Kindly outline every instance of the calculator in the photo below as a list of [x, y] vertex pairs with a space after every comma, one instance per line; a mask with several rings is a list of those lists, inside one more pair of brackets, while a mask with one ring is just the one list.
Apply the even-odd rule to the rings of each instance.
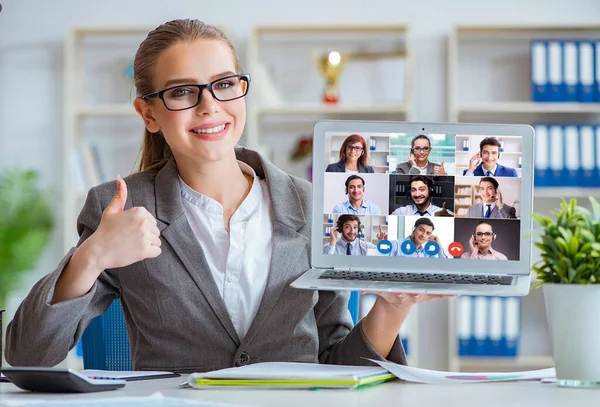
[[81, 393], [114, 390], [125, 386], [126, 381], [118, 379], [93, 379], [75, 370], [64, 368], [32, 367], [4, 367], [1, 371], [13, 384], [22, 389], [34, 392], [61, 393]]

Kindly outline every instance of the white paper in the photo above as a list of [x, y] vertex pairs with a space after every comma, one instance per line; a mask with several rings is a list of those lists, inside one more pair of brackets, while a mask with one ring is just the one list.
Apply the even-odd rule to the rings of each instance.
[[550, 368], [530, 371], [510, 372], [495, 373], [491, 372], [473, 373], [437, 371], [405, 366], [385, 361], [371, 360], [401, 379], [407, 381], [419, 383], [434, 384], [455, 384], [478, 383], [486, 383], [502, 381], [516, 381], [535, 380], [550, 379], [555, 377], [555, 368]]
[[103, 407], [107, 406], [114, 407], [138, 407], [142, 406], [147, 407], [177, 407], [181, 406], [198, 407], [242, 407], [243, 405], [237, 404], [233, 405], [229, 404], [199, 401], [188, 399], [169, 397], [164, 397], [159, 391], [149, 396], [143, 397], [126, 397], [104, 398], [93, 399], [87, 398], [82, 398], [78, 400], [50, 399], [32, 398], [28, 400], [21, 399], [12, 401], [8, 400], [0, 400], [0, 406], [5, 407], [77, 407], [81, 406], [90, 407]]

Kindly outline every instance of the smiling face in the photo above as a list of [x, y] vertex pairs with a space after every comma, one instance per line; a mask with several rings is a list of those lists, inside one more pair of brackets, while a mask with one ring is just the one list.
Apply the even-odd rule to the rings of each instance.
[[479, 192], [482, 199], [485, 204], [491, 204], [496, 201], [496, 190], [494, 186], [491, 182], [487, 181], [481, 181], [480, 183]]
[[358, 222], [353, 220], [344, 223], [343, 226], [341, 233], [342, 233], [342, 238], [347, 242], [351, 242], [355, 240], [357, 236], [358, 232]]
[[412, 239], [415, 244], [417, 248], [429, 241], [430, 241], [433, 231], [433, 227], [425, 224], [421, 224], [416, 227], [413, 233], [413, 237]]
[[363, 147], [361, 142], [353, 142], [355, 143], [348, 144], [346, 147], [346, 157], [347, 161], [355, 162], [362, 156], [363, 152]]
[[429, 202], [429, 189], [427, 185], [422, 181], [418, 180], [411, 183], [411, 197], [416, 206], [420, 208], [424, 208], [428, 206]]
[[[161, 131], [170, 147], [178, 163], [184, 161], [200, 163], [213, 162], [235, 158], [234, 149], [244, 129], [246, 115], [245, 98], [223, 102], [216, 101], [207, 88], [202, 93], [200, 104], [187, 110], [175, 111], [168, 110], [159, 98], [149, 104], [153, 119], [146, 123], [148, 130], [153, 133]], [[200, 40], [186, 41], [176, 43], [161, 54], [156, 63], [153, 82], [154, 89], [159, 90], [182, 84], [205, 84], [219, 78], [237, 73], [233, 53], [224, 41], [199, 39]]]
[[431, 147], [428, 140], [424, 138], [419, 138], [413, 142], [412, 151], [417, 161], [418, 162], [424, 165], [428, 159], [428, 157], [431, 151]]
[[477, 244], [477, 248], [480, 250], [487, 250], [491, 246], [493, 231], [491, 225], [483, 223], [477, 226], [475, 232], [475, 240]]
[[481, 157], [483, 164], [485, 168], [490, 170], [494, 168], [498, 159], [499, 155], [499, 147], [494, 145], [484, 145], [481, 152]]
[[347, 190], [350, 203], [359, 202], [363, 200], [364, 187], [363, 183], [361, 179], [352, 179], [348, 184]]

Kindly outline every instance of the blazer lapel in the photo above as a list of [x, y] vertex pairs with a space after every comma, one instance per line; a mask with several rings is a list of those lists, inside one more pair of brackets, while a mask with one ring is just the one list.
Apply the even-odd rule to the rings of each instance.
[[434, 164], [428, 161], [427, 168], [426, 172], [428, 173], [426, 174], [434, 174], [435, 166]]
[[155, 180], [156, 202], [156, 210], [158, 225], [162, 235], [169, 243], [186, 268], [196, 285], [205, 297], [215, 313], [234, 342], [239, 346], [240, 341], [212, 275], [202, 249], [189, 224], [182, 205], [177, 170], [175, 160], [171, 159], [157, 175]]
[[[285, 287], [286, 287], [302, 272], [307, 270], [297, 270], [298, 259], [305, 251], [299, 249], [310, 244], [309, 235], [308, 220], [299, 204], [300, 200], [298, 193], [289, 176], [266, 161], [262, 161], [262, 166], [268, 186], [272, 204], [274, 230], [272, 239], [273, 245], [271, 261], [267, 283], [258, 311], [243, 341], [248, 343], [263, 326]], [[254, 168], [258, 175], [257, 168]]]

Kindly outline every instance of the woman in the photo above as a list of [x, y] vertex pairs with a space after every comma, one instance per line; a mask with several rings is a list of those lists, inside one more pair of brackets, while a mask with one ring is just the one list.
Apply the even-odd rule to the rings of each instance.
[[353, 328], [347, 306], [349, 294], [292, 289], [289, 284], [310, 267], [311, 184], [285, 174], [253, 151], [235, 148], [246, 121], [245, 97], [250, 83], [249, 75], [242, 74], [233, 46], [220, 30], [196, 20], [177, 20], [165, 24], [150, 32], [138, 49], [134, 63], [134, 80], [138, 95], [133, 104], [146, 125], [139, 173], [91, 188], [78, 220], [79, 244], [66, 255], [55, 271], [38, 281], [21, 305], [7, 331], [6, 360], [13, 365], [53, 366], [63, 360], [93, 318], [103, 313], [115, 298], [120, 298], [130, 339], [133, 369], [183, 372], [206, 371], [264, 361], [289, 361], [352, 364], [369, 364], [363, 357], [406, 362], [397, 334], [413, 303], [431, 300], [437, 296], [381, 294], [369, 314]]
[[374, 171], [372, 167], [367, 165], [368, 151], [366, 147], [366, 142], [363, 137], [357, 134], [352, 134], [345, 139], [340, 149], [339, 156], [339, 162], [330, 164], [326, 167], [326, 172], [367, 173], [373, 173]]

